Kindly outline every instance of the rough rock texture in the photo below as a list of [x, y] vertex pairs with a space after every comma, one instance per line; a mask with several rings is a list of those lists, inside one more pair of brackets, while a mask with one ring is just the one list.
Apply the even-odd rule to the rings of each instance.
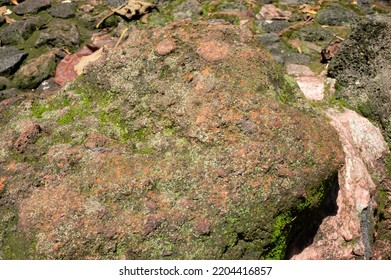
[[65, 19], [74, 17], [75, 15], [76, 5], [73, 3], [62, 3], [60, 4], [49, 9], [48, 8], [48, 13], [54, 17], [61, 18]]
[[34, 45], [37, 48], [41, 46], [46, 44], [53, 47], [58, 47], [60, 48], [65, 46], [70, 48], [73, 50], [78, 47], [81, 41], [80, 35], [77, 27], [74, 23], [64, 25], [62, 21], [55, 21], [50, 23], [49, 27], [41, 32], [37, 40]]
[[[0, 197], [1, 224], [0, 231], [0, 258], [29, 258], [36, 257], [50, 259], [70, 258], [189, 259], [237, 259], [284, 258], [287, 247], [297, 231], [309, 222], [329, 195], [331, 183], [344, 160], [338, 136], [325, 117], [307, 106], [283, 72], [259, 46], [247, 28], [234, 25], [180, 22], [158, 29], [133, 30], [123, 48], [109, 53], [76, 82], [58, 94], [42, 100], [9, 101], [0, 118], [0, 171], [3, 176]], [[15, 150], [19, 142], [24, 144], [22, 154]], [[33, 140], [21, 141], [22, 136], [31, 135]], [[40, 126], [41, 132], [30, 128], [35, 124]]]
[[391, 50], [389, 47], [391, 44], [391, 16], [387, 15], [379, 15], [369, 17], [358, 25], [353, 31], [351, 35], [343, 44], [339, 53], [332, 61], [329, 68], [328, 75], [337, 79], [338, 82], [344, 89], [338, 92], [338, 97], [360, 111], [363, 115], [376, 122], [383, 128], [387, 141], [391, 141], [391, 81], [389, 77], [391, 76]]
[[8, 75], [12, 74], [16, 71], [18, 67], [28, 55], [28, 53], [21, 51], [14, 47], [0, 47], [0, 75]]
[[309, 67], [303, 65], [293, 64], [287, 64], [287, 72], [294, 77], [299, 87], [308, 100], [314, 100], [321, 101], [324, 97], [325, 84], [324, 73], [318, 75], [311, 71]]
[[37, 17], [31, 17], [24, 20], [23, 19], [11, 24], [10, 24], [0, 31], [0, 40], [2, 45], [17, 44], [23, 43], [33, 32], [41, 27], [45, 22], [41, 18]]
[[17, 95], [16, 89], [14, 88], [10, 88], [12, 89], [8, 89], [2, 90], [0, 92], [0, 101], [4, 101], [3, 100], [11, 98]]
[[348, 24], [356, 23], [359, 19], [358, 15], [354, 12], [340, 5], [336, 4], [324, 9], [320, 10], [318, 13], [316, 18], [319, 23], [320, 24], [325, 25], [329, 25], [334, 26]]
[[201, 6], [198, 0], [186, 0], [181, 4], [174, 8], [173, 15], [174, 19], [180, 19], [193, 18], [198, 16], [201, 12]]
[[387, 175], [381, 172], [384, 168], [384, 162], [389, 152], [388, 147], [379, 129], [370, 122], [353, 111], [348, 110], [341, 112], [329, 109], [327, 115], [332, 119], [332, 124], [339, 133], [345, 155], [345, 164], [339, 174], [339, 188], [335, 215], [326, 217], [320, 225], [319, 229], [308, 247], [301, 252], [292, 250], [292, 259], [368, 259], [372, 258], [372, 243], [375, 230], [373, 217], [377, 204], [375, 200], [375, 194], [376, 186], [372, 178], [376, 179], [376, 183], [382, 182]]
[[56, 67], [56, 58], [55, 51], [51, 51], [40, 56], [34, 59], [29, 61], [18, 70], [14, 75], [13, 82], [17, 87], [25, 89], [31, 88], [30, 89], [38, 87], [41, 82], [51, 76], [54, 76]]
[[[389, 78], [391, 74], [391, 67], [389, 62], [391, 59], [391, 52], [389, 46], [391, 43], [391, 17], [388, 15], [378, 15], [368, 17], [365, 21], [361, 22], [342, 46], [341, 50], [330, 65], [329, 71], [329, 75], [336, 78], [341, 88], [337, 93], [337, 97], [344, 101], [363, 115], [378, 124], [382, 129], [383, 134], [390, 146], [391, 140], [391, 83]], [[379, 206], [377, 210], [377, 226], [373, 251], [373, 258], [377, 259], [382, 258], [391, 259], [391, 237], [390, 233], [391, 223], [391, 184], [390, 180], [391, 172], [391, 158], [389, 157], [386, 163], [386, 169], [388, 173], [388, 177], [382, 181], [379, 181], [377, 193], [377, 199]]]
[[17, 15], [34, 14], [35, 14], [40, 11], [46, 9], [51, 6], [51, 0], [28, 0], [30, 1], [26, 1], [22, 2], [17, 6], [13, 8], [13, 10]]
[[0, 90], [2, 90], [9, 86], [10, 82], [7, 78], [0, 76]]

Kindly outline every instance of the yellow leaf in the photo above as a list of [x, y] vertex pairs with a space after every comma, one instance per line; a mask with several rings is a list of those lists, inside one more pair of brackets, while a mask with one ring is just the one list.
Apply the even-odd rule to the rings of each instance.
[[292, 47], [296, 48], [299, 53], [302, 53], [301, 44], [301, 43], [300, 39], [296, 38], [297, 39], [288, 40], [288, 42]]
[[313, 10], [311, 10], [309, 11], [307, 12], [314, 15], [317, 14], [317, 11]]
[[0, 6], [0, 16], [1, 16], [7, 11], [7, 7], [6, 6], [2, 6], [1, 8]]
[[8, 24], [16, 22], [17, 21], [7, 16], [4, 16], [6, 23], [8, 23]]
[[83, 56], [79, 62], [79, 63], [74, 66], [74, 70], [76, 71], [78, 75], [81, 75], [86, 67], [91, 63], [99, 59], [102, 55], [103, 48], [100, 48], [100, 49], [96, 51], [90, 55], [86, 56]]
[[11, 0], [13, 4], [17, 6], [18, 5], [19, 5], [17, 1], [18, 0]]

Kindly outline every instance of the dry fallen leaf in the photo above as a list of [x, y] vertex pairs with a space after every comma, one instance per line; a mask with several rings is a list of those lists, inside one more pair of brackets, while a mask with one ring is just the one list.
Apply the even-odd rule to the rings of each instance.
[[128, 0], [128, 2], [112, 10], [110, 13], [100, 20], [96, 27], [97, 28], [109, 17], [115, 14], [119, 15], [128, 19], [128, 20], [132, 20], [134, 16], [142, 16], [150, 12], [154, 9], [155, 9], [157, 5], [153, 3], [141, 1], [139, 0]]
[[18, 0], [11, 0], [12, 3], [17, 6], [19, 5], [17, 1]]
[[5, 6], [1, 6], [0, 9], [0, 16], [4, 15], [6, 13], [7, 9], [7, 7]]
[[340, 45], [343, 40], [343, 39], [339, 37], [335, 37], [337, 38], [333, 40], [329, 42], [329, 43], [326, 47], [322, 49], [321, 54], [321, 63], [327, 63], [338, 53], [340, 49]]
[[62, 86], [66, 83], [78, 77], [78, 73], [76, 72], [75, 67], [81, 60], [83, 56], [88, 56], [98, 50], [98, 47], [91, 45], [86, 45], [74, 54], [66, 55], [64, 59], [63, 58], [57, 66], [55, 77], [51, 79], [59, 85]]
[[8, 24], [16, 22], [17, 21], [7, 16], [4, 16], [6, 23], [8, 23]]
[[319, 5], [315, 6], [311, 6], [307, 4], [303, 4], [299, 6], [299, 10], [303, 13], [309, 13], [314, 15], [317, 14], [317, 9], [318, 11], [321, 7]]
[[300, 39], [296, 38], [297, 39], [288, 40], [288, 43], [292, 46], [297, 49], [299, 53], [302, 53], [301, 44], [301, 43]]
[[263, 19], [268, 20], [274, 20], [272, 19], [281, 20], [287, 20], [291, 17], [292, 13], [289, 11], [283, 11], [272, 4], [267, 4], [263, 6], [262, 7], [260, 13]]
[[100, 49], [96, 51], [90, 55], [86, 56], [83, 56], [80, 60], [74, 67], [74, 69], [78, 75], [84, 74], [83, 73], [84, 69], [91, 63], [97, 60], [101, 57], [103, 49], [104, 48], [100, 48]]

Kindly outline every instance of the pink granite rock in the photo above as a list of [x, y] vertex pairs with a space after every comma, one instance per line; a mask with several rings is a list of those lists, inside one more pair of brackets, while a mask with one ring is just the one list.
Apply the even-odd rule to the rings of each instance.
[[380, 171], [375, 171], [381, 160], [388, 152], [387, 146], [379, 129], [370, 122], [353, 111], [347, 110], [341, 112], [330, 108], [326, 113], [331, 120], [331, 123], [339, 133], [345, 156], [345, 164], [339, 173], [339, 190], [337, 200], [338, 210], [335, 216], [326, 217], [321, 224], [312, 244], [306, 248], [301, 252], [294, 253], [291, 259], [349, 259], [362, 258], [366, 259], [371, 257], [370, 239], [372, 238], [370, 229], [368, 225], [371, 221], [365, 219], [365, 211], [369, 211], [371, 218], [372, 216], [371, 210], [377, 206], [372, 196], [376, 188], [371, 176]]

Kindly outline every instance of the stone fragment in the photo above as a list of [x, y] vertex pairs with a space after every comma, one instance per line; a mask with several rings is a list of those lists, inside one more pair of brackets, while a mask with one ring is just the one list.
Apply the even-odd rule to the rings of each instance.
[[42, 131], [42, 128], [37, 124], [33, 123], [33, 124], [27, 126], [22, 132], [19, 136], [14, 145], [16, 150], [16, 152], [20, 154], [25, 152], [28, 146], [35, 143], [39, 136]]
[[0, 91], [0, 102], [6, 99], [8, 99], [16, 96], [17, 94], [17, 90], [14, 88], [10, 88], [12, 89], [7, 89]]
[[158, 43], [155, 49], [156, 54], [161, 55], [161, 56], [166, 55], [170, 53], [174, 50], [176, 46], [174, 41], [171, 39], [165, 39]]
[[49, 78], [50, 79], [45, 80], [41, 83], [37, 89], [35, 89], [35, 93], [38, 95], [47, 95], [58, 92], [58, 91], [62, 88]]
[[308, 100], [314, 100], [318, 101], [323, 100], [325, 87], [323, 73], [319, 75], [315, 74], [308, 66], [296, 64], [287, 64], [287, 70], [288, 74], [292, 75], [297, 83], [301, 90]]
[[303, 92], [307, 99], [319, 101], [323, 99], [324, 95], [324, 85], [323, 78], [319, 77], [313, 77], [307, 76], [305, 77], [298, 77], [297, 76], [296, 81], [300, 88]]
[[199, 15], [201, 8], [199, 1], [195, 0], [186, 0], [181, 4], [175, 7], [173, 11], [173, 15], [174, 19], [182, 19], [193, 18]]
[[277, 34], [273, 33], [268, 33], [260, 35], [256, 38], [258, 38], [259, 42], [265, 46], [266, 47], [271, 45], [280, 41], [280, 37]]
[[40, 47], [46, 44], [52, 47], [68, 47], [72, 49], [78, 48], [81, 41], [79, 32], [77, 26], [71, 22], [69, 25], [64, 25], [63, 22], [58, 21], [53, 23], [45, 30], [41, 31], [39, 37], [34, 45], [36, 48]]
[[56, 65], [56, 57], [55, 52], [51, 51], [36, 58], [29, 61], [18, 70], [15, 74], [13, 80], [13, 84], [18, 87], [24, 89], [32, 89], [38, 87], [41, 82], [51, 76], [54, 76]]
[[2, 45], [14, 45], [24, 43], [24, 41], [28, 39], [33, 32], [41, 27], [45, 22], [39, 17], [32, 17], [25, 19], [19, 20], [14, 23], [10, 24], [0, 31], [0, 41]]
[[18, 15], [33, 14], [35, 14], [42, 10], [49, 8], [51, 5], [51, 0], [29, 0], [22, 2], [12, 10]]
[[337, 26], [341, 25], [352, 24], [358, 21], [359, 19], [358, 15], [354, 12], [353, 11], [343, 7], [340, 5], [336, 4], [336, 5], [331, 6], [319, 11], [316, 18], [319, 23], [319, 24], [324, 25]]
[[17, 69], [26, 57], [27, 57], [28, 53], [24, 51], [18, 50], [17, 48], [13, 47], [0, 47], [0, 75], [12, 75]]
[[74, 3], [62, 3], [58, 5], [50, 8], [49, 10], [48, 8], [48, 13], [54, 17], [59, 18], [66, 19], [71, 18], [75, 16], [75, 12], [76, 6]]
[[[332, 121], [331, 123], [339, 133], [345, 155], [345, 164], [341, 169], [339, 173], [339, 188], [337, 200], [338, 212], [334, 215], [326, 218], [321, 224], [312, 244], [307, 247], [301, 252], [294, 255], [292, 259], [351, 259], [357, 258], [371, 259], [371, 245], [372, 241], [371, 226], [373, 223], [373, 210], [376, 204], [373, 197], [376, 187], [372, 179], [373, 172], [378, 166], [379, 162], [389, 154], [388, 148], [379, 129], [366, 119], [351, 110], [339, 111], [330, 109], [325, 113]], [[361, 218], [369, 210], [369, 217]]]

